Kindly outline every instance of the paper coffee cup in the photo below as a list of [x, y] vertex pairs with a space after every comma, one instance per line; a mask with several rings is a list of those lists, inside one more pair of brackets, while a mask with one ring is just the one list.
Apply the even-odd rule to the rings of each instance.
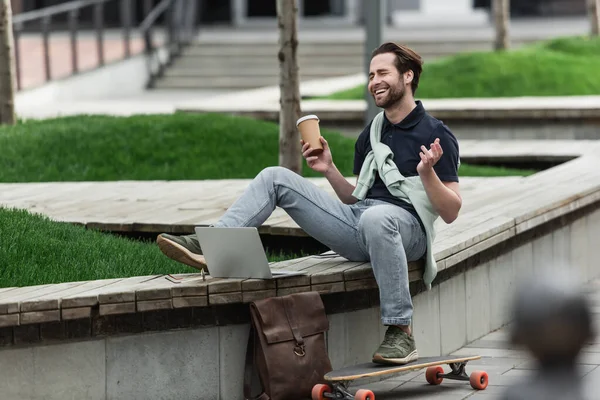
[[296, 124], [300, 132], [302, 139], [305, 143], [309, 143], [312, 150], [311, 155], [319, 154], [324, 150], [319, 138], [321, 137], [319, 125], [319, 118], [315, 115], [306, 115], [306, 116], [299, 118]]

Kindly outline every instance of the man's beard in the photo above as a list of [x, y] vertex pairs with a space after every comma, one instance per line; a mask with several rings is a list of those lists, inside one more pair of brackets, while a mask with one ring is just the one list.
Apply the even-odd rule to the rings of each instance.
[[[377, 99], [375, 102], [377, 106], [381, 108], [386, 109], [397, 104], [401, 102], [405, 95], [405, 89], [401, 86], [392, 87], [390, 86], [388, 90], [388, 94], [385, 98], [381, 100], [381, 103], [377, 103]], [[375, 99], [375, 95], [374, 98]]]

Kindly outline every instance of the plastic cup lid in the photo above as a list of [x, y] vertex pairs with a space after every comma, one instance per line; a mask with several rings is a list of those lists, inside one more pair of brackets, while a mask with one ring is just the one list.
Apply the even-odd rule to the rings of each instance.
[[297, 126], [302, 122], [306, 120], [313, 119], [317, 119], [315, 120], [319, 121], [319, 118], [315, 115], [307, 115], [298, 119], [296, 124]]

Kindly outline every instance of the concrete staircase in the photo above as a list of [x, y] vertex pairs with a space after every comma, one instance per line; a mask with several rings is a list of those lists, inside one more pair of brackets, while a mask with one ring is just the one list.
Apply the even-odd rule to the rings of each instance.
[[[277, 56], [278, 50], [277, 43], [260, 42], [250, 43], [231, 43], [198, 41], [186, 49], [181, 56], [166, 71], [164, 76], [156, 82], [156, 88], [165, 89], [199, 89], [206, 90], [223, 89], [228, 90], [247, 89], [274, 85], [278, 85], [279, 64]], [[342, 42], [319, 42], [302, 42], [298, 48], [299, 75], [302, 81], [355, 74], [363, 71], [363, 41]], [[407, 43], [423, 56], [426, 61], [464, 51], [486, 50], [491, 49], [491, 42], [487, 40], [464, 40], [444, 43], [434, 42]]]
[[[279, 63], [277, 56], [279, 49], [277, 43], [228, 43], [204, 42], [195, 44], [186, 49], [183, 55], [176, 60], [157, 84], [157, 88], [222, 89], [246, 89], [274, 85], [278, 85]], [[305, 43], [300, 46], [298, 51], [299, 73], [302, 80], [315, 79], [353, 74], [362, 71], [361, 47], [358, 43], [338, 44], [339, 45]]]

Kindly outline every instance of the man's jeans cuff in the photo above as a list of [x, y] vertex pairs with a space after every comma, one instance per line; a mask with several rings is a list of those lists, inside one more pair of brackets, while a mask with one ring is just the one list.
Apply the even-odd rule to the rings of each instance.
[[383, 325], [394, 325], [409, 326], [411, 323], [411, 319], [397, 318], [381, 318]]

